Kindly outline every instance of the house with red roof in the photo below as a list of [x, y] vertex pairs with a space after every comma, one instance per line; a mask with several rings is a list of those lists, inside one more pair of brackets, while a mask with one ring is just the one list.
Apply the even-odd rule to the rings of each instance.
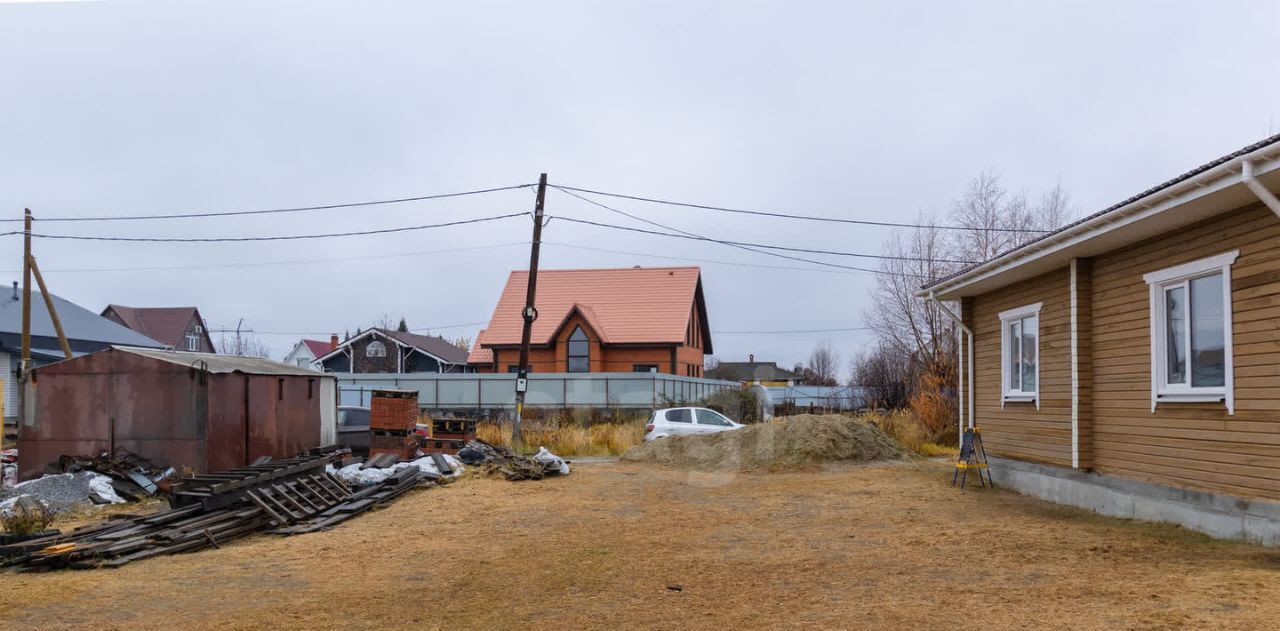
[[[531, 372], [654, 372], [695, 377], [702, 376], [704, 355], [712, 352], [712, 342], [699, 267], [616, 268], [612, 269], [539, 270], [530, 351]], [[467, 362], [479, 372], [514, 372], [518, 370], [528, 272], [516, 269], [510, 275], [487, 327], [479, 333]]]
[[333, 334], [329, 341], [306, 339], [299, 340], [285, 357], [283, 363], [305, 368], [311, 368], [313, 363], [319, 358], [335, 350], [339, 344], [338, 336]]
[[204, 321], [196, 307], [132, 307], [114, 304], [109, 304], [100, 315], [154, 340], [158, 341], [175, 350], [211, 353], [216, 352], [205, 325]]

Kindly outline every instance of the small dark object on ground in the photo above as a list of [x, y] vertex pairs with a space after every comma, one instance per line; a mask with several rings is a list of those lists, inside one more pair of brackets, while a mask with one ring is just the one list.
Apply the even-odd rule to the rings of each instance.
[[[560, 471], [558, 466], [540, 462], [531, 457], [516, 454], [508, 447], [491, 444], [479, 439], [472, 439], [466, 443], [464, 449], [459, 451], [459, 458], [465, 464], [481, 464], [487, 474], [499, 473], [509, 481], [539, 480], [545, 477], [559, 475]], [[471, 463], [461, 458], [462, 451], [468, 451], [468, 457], [475, 460], [477, 454], [484, 458]]]
[[677, 592], [683, 592], [683, 584], [667, 584], [667, 590]]

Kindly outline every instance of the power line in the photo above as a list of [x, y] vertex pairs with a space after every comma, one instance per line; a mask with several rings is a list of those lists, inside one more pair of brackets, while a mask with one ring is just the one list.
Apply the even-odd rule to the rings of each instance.
[[564, 185], [554, 185], [554, 187], [565, 192], [571, 191], [659, 204], [731, 213], [822, 222], [889, 227], [916, 228], [930, 228], [948, 230], [957, 230], [1045, 234], [1051, 231], [1045, 230], [1002, 228], [983, 228], [963, 226], [935, 225], [851, 219], [805, 215], [779, 212], [740, 209], [675, 201], [594, 190]]
[[867, 273], [877, 273], [871, 270], [818, 269], [806, 267], [757, 264], [743, 262], [687, 257], [681, 257], [611, 249], [577, 245], [543, 240], [541, 244], [574, 249], [670, 260], [734, 266], [754, 268], [844, 274]]
[[33, 237], [48, 239], [139, 242], [168, 242], [191, 243], [228, 242], [251, 242], [289, 240], [299, 240], [372, 235], [413, 231], [478, 223], [498, 220], [527, 215], [526, 211], [500, 215], [432, 224], [360, 231], [298, 235], [281, 235], [250, 237], [114, 237], [104, 236], [40, 234], [32, 233]]
[[[509, 247], [520, 245], [528, 245], [527, 241], [513, 242], [454, 248], [375, 255], [268, 261], [250, 261], [193, 265], [109, 268], [70, 268], [42, 270], [44, 274], [55, 273], [137, 272], [142, 271], [176, 271], [210, 269], [324, 263], [420, 256]], [[20, 270], [0, 270], [0, 273], [20, 273]]]
[[588, 203], [609, 211], [618, 214], [655, 226], [680, 233], [687, 236], [718, 243], [746, 251], [794, 261], [805, 262], [825, 267], [854, 271], [872, 273], [878, 273], [877, 271], [859, 267], [840, 264], [766, 251], [734, 243], [710, 239], [705, 236], [661, 224], [620, 210], [597, 201], [586, 198], [566, 190], [558, 189], [565, 193]]
[[939, 263], [973, 264], [973, 261], [946, 259], [925, 259], [917, 257], [905, 257], [889, 255], [876, 255], [870, 254], [773, 245], [724, 240], [694, 235], [668, 233], [568, 217], [556, 214], [554, 218], [570, 222], [652, 235], [720, 243], [730, 245], [772, 249], [795, 252], [876, 259], [889, 260], [920, 261]]
[[[278, 335], [301, 336], [325, 336], [334, 334], [334, 331], [326, 332], [267, 331], [259, 331], [252, 329], [240, 329], [240, 333], [253, 333], [257, 335]], [[411, 328], [409, 332], [426, 332], [447, 329], [488, 324], [489, 320], [472, 322], [451, 324], [436, 326]], [[236, 329], [221, 328], [208, 330], [209, 333], [235, 333]]]
[[872, 330], [872, 327], [849, 327], [845, 328], [818, 329], [796, 330], [751, 331], [713, 331], [713, 334], [724, 335], [733, 335], [744, 334], [757, 335], [780, 334], [800, 334], [823, 333], [858, 331]]
[[[289, 213], [382, 205], [450, 198], [526, 188], [533, 184], [516, 185], [449, 193], [345, 203], [310, 206], [235, 211], [180, 213], [153, 215], [97, 216], [34, 218], [38, 222], [115, 221], [147, 220], [152, 219], [179, 219]], [[0, 222], [18, 222], [24, 219], [0, 219]]]

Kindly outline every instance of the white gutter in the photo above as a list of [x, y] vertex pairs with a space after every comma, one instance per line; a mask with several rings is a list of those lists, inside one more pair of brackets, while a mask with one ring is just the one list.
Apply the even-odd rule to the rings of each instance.
[[1242, 164], [1242, 180], [1247, 187], [1269, 208], [1280, 218], [1280, 200], [1255, 179], [1254, 174], [1254, 166], [1252, 161], [1246, 160]]
[[968, 428], [974, 429], [974, 382], [973, 378], [974, 364], [973, 354], [974, 350], [974, 338], [973, 331], [962, 322], [961, 318], [934, 297], [934, 292], [929, 291], [929, 299], [938, 307], [940, 311], [958, 327], [960, 342], [957, 347], [958, 357], [958, 377], [957, 390], [959, 399], [958, 404], [959, 441], [962, 446], [966, 420], [965, 407], [966, 400], [964, 387], [966, 383], [964, 334], [968, 336], [967, 354], [968, 364], [967, 379], [968, 393], [967, 401], [968, 407]]
[[[1263, 190], [1272, 201], [1262, 198], [1265, 203], [1280, 216], [1280, 202], [1253, 178], [1256, 160], [1271, 160], [1272, 154], [1280, 153], [1280, 147], [1273, 143], [1247, 154], [1239, 156], [1199, 174], [1134, 201], [1125, 206], [1103, 214], [1009, 253], [986, 262], [958, 276], [916, 293], [919, 298], [959, 287], [1017, 266], [1066, 242], [1081, 242], [1097, 229], [1114, 224], [1126, 224], [1148, 215], [1153, 215], [1176, 205], [1177, 198], [1185, 194], [1204, 190], [1221, 179], [1226, 181], [1223, 188], [1242, 180], [1261, 199]], [[1239, 181], [1234, 177], [1235, 173], [1247, 169], [1247, 173]], [[1279, 165], [1271, 163], [1268, 170], [1274, 170]]]

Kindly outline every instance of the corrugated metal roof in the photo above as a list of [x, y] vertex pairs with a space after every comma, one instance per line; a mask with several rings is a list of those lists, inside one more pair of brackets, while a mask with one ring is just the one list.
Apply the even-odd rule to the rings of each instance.
[[332, 375], [287, 364], [264, 358], [248, 357], [181, 351], [145, 349], [115, 346], [115, 350], [147, 357], [188, 367], [203, 363], [203, 367], [209, 372], [218, 374], [238, 372], [246, 374], [267, 375], [284, 375], [333, 377]]
[[[584, 311], [584, 317], [604, 331], [597, 332], [607, 336], [607, 343], [683, 343], [700, 277], [699, 267], [542, 270], [538, 276], [536, 305], [538, 317], [533, 326], [531, 344], [548, 344], [575, 306]], [[521, 315], [525, 300], [528, 274], [524, 269], [511, 272], [488, 326], [478, 336], [475, 346], [520, 344], [523, 322]], [[480, 364], [483, 353], [473, 350], [470, 361]]]
[[[109, 344], [159, 348], [166, 345], [139, 333], [55, 295], [51, 295], [67, 339], [100, 342]], [[9, 296], [0, 297], [0, 332], [21, 334], [22, 303], [20, 292], [16, 299]], [[32, 290], [32, 316], [31, 331], [33, 336], [57, 337], [40, 291]]]

